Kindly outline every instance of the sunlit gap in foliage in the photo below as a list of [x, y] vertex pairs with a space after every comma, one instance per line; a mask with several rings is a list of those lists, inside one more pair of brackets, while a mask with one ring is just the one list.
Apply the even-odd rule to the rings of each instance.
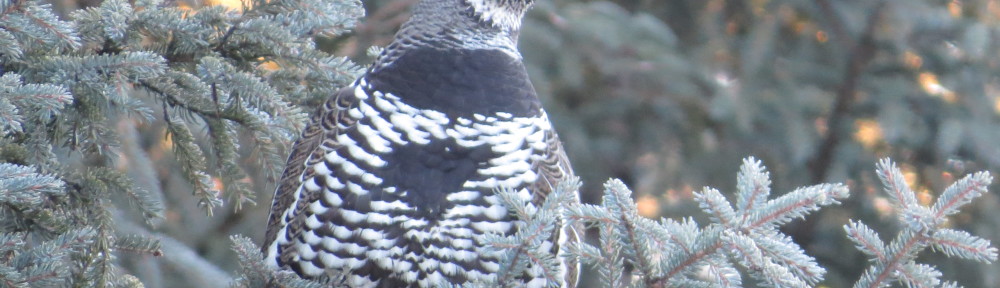
[[925, 92], [930, 95], [940, 97], [944, 101], [948, 103], [955, 103], [957, 99], [957, 94], [950, 89], [942, 85], [935, 74], [928, 72], [919, 73], [918, 81]]

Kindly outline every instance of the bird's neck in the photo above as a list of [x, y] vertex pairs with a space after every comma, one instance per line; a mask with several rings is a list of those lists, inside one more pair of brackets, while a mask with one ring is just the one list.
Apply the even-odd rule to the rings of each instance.
[[[423, 0], [414, 7], [412, 16], [403, 26], [372, 68], [377, 69], [391, 64], [406, 52], [421, 49], [448, 50], [498, 50], [515, 59], [520, 60], [521, 56], [516, 47], [521, 17], [519, 13], [515, 16], [499, 16], [501, 13], [482, 14], [493, 8], [477, 8], [469, 2], [480, 3], [487, 0]], [[498, 25], [501, 18], [516, 25], [508, 24]]]
[[525, 12], [530, 6], [529, 1], [507, 0], [458, 0], [469, 6], [475, 15], [479, 20], [487, 23], [492, 26], [510, 30], [518, 30], [521, 24], [522, 18]]

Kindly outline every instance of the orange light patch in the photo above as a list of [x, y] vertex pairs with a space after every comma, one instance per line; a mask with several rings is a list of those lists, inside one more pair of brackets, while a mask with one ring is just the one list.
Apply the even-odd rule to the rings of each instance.
[[804, 32], [809, 27], [809, 23], [805, 21], [795, 21], [793, 25], [793, 30], [796, 34], [800, 34]]
[[243, 11], [243, 1], [239, 0], [207, 0], [205, 3], [210, 6], [214, 6], [218, 5], [226, 7], [233, 10], [239, 11]]
[[270, 72], [276, 71], [282, 68], [281, 67], [278, 63], [277, 63], [273, 61], [265, 61], [267, 62], [262, 62], [259, 66], [262, 70]]
[[173, 134], [167, 133], [166, 132], [166, 128], [164, 128], [163, 131], [165, 135], [161, 143], [161, 147], [165, 150], [172, 150], [174, 144], [172, 138]]
[[731, 21], [727, 23], [726, 28], [726, 34], [729, 35], [735, 35], [738, 31], [739, 25], [738, 27], [737, 23]]
[[917, 172], [911, 167], [907, 165], [903, 165], [900, 169], [904, 177], [906, 184], [914, 190], [913, 187], [917, 187], [918, 185], [919, 176]]
[[919, 73], [918, 80], [919, 83], [926, 93], [931, 95], [940, 97], [944, 101], [949, 103], [953, 103], [957, 100], [957, 96], [954, 92], [940, 84], [936, 75], [932, 73], [928, 72]]
[[931, 194], [929, 190], [925, 188], [926, 189], [920, 189], [920, 191], [916, 193], [916, 197], [918, 201], [921, 205], [927, 206], [933, 203], [934, 199], [933, 195]]
[[815, 36], [817, 41], [821, 43], [825, 43], [829, 40], [828, 37], [827, 33], [824, 31], [817, 31]]
[[870, 149], [881, 143], [883, 140], [884, 133], [880, 125], [877, 121], [870, 119], [860, 119], [855, 122], [857, 128], [853, 136], [853, 138], [866, 148]]
[[887, 217], [892, 215], [894, 209], [892, 205], [889, 200], [884, 197], [877, 197], [873, 199], [873, 206], [877, 213], [882, 217]]
[[1000, 5], [995, 1], [990, 1], [987, 5], [987, 11], [995, 17], [1000, 17]]
[[178, 1], [177, 4], [177, 8], [183, 11], [191, 11], [194, 9], [191, 6], [183, 1]]
[[962, 5], [961, 1], [953, 0], [947, 5], [949, 13], [952, 17], [959, 18], [962, 16]]
[[922, 57], [911, 51], [906, 51], [903, 55], [903, 60], [906, 66], [911, 68], [916, 69], [920, 68], [922, 65]]
[[942, 180], [946, 183], [950, 183], [955, 181], [955, 178], [953, 174], [949, 172], [942, 172], [941, 175]]
[[821, 135], [826, 135], [829, 129], [826, 118], [821, 117], [814, 120], [814, 128], [820, 136]]
[[213, 186], [213, 190], [222, 192], [224, 188], [224, 182], [218, 177], [212, 177]]
[[652, 218], [653, 217], [659, 216], [659, 205], [658, 201], [655, 197], [647, 195], [639, 196], [636, 202], [638, 212], [641, 216], [648, 217]]
[[997, 114], [1000, 114], [1000, 97], [996, 97], [995, 99], [994, 97], [994, 109]]

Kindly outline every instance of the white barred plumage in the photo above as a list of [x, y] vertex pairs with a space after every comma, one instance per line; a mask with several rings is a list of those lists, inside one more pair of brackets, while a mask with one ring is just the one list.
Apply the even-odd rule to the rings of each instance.
[[[516, 220], [493, 192], [501, 188], [514, 189], [523, 200], [539, 204], [559, 181], [573, 175], [568, 161], [528, 78], [515, 44], [521, 17], [532, 0], [421, 0], [411, 17], [369, 71], [351, 86], [335, 94], [320, 108], [295, 144], [275, 194], [264, 247], [267, 264], [283, 269], [290, 269], [305, 277], [317, 277], [346, 269], [350, 271], [346, 284], [352, 287], [431, 287], [446, 282], [456, 283], [494, 279], [501, 260], [478, 242], [480, 236], [490, 233], [506, 235], [514, 233]], [[536, 272], [524, 276], [530, 286], [574, 285], [577, 265], [566, 264], [567, 276], [554, 284]], [[565, 241], [576, 241], [574, 227], [565, 227], [556, 239], [549, 239], [554, 252]]]

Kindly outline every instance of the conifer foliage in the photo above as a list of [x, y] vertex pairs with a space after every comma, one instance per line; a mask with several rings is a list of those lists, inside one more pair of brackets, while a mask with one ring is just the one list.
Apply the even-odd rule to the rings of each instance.
[[138, 186], [123, 167], [135, 159], [145, 159], [142, 150], [121, 148], [127, 131], [155, 122], [165, 127], [162, 140], [170, 144], [172, 154], [198, 203], [209, 216], [227, 202], [236, 209], [255, 201], [256, 194], [249, 187], [241, 153], [248, 150], [255, 167], [272, 176], [281, 170], [285, 157], [284, 149], [302, 128], [308, 115], [297, 104], [324, 98], [353, 79], [360, 69], [350, 61], [317, 50], [313, 40], [317, 36], [334, 36], [347, 32], [363, 14], [359, 0], [298, 0], [246, 1], [240, 12], [220, 5], [195, 9], [155, 0], [111, 0], [58, 17], [49, 4], [30, 0], [0, 0], [0, 222], [4, 226], [0, 234], [0, 287], [134, 287], [143, 286], [114, 260], [123, 252], [153, 255], [172, 252], [150, 233], [122, 217], [124, 211], [137, 211], [147, 224], [156, 224], [163, 216], [162, 191]]
[[922, 205], [917, 201], [916, 195], [905, 181], [903, 174], [897, 166], [886, 158], [878, 163], [877, 173], [894, 208], [898, 211], [897, 217], [901, 230], [887, 246], [875, 231], [859, 221], [852, 221], [843, 227], [849, 239], [854, 242], [857, 248], [871, 258], [872, 264], [853, 287], [883, 287], [895, 281], [903, 282], [907, 287], [959, 287], [955, 282], [941, 282], [942, 273], [933, 266], [917, 263], [915, 257], [928, 247], [941, 252], [950, 257], [956, 257], [986, 263], [997, 261], [997, 248], [989, 246], [991, 241], [968, 234], [964, 231], [945, 228], [946, 217], [957, 213], [958, 209], [986, 193], [987, 187], [992, 181], [992, 176], [987, 172], [980, 172], [968, 175], [947, 188], [930, 207]]
[[[600, 243], [598, 247], [585, 245], [574, 253], [596, 266], [600, 273], [603, 287], [630, 287], [637, 284], [646, 287], [742, 287], [743, 280], [736, 265], [741, 267], [760, 283], [769, 287], [811, 287], [820, 282], [825, 271], [789, 237], [777, 230], [782, 225], [828, 205], [837, 204], [849, 195], [847, 187], [841, 184], [823, 184], [800, 188], [771, 199], [769, 176], [759, 160], [748, 158], [744, 162], [737, 177], [736, 203], [732, 203], [718, 190], [709, 187], [694, 195], [701, 209], [711, 216], [712, 224], [700, 228], [692, 219], [661, 219], [657, 221], [639, 216], [630, 192], [621, 181], [613, 180], [605, 184], [605, 191], [601, 205], [583, 205], [567, 209], [566, 219], [583, 222], [599, 231]], [[631, 272], [624, 269], [626, 263], [634, 267]]]
[[[549, 270], [559, 269], [552, 253], [538, 248], [533, 239], [549, 236], [555, 231], [551, 224], [561, 222], [582, 223], [599, 233], [599, 245], [582, 244], [562, 248], [567, 257], [577, 257], [597, 270], [601, 282], [594, 287], [745, 287], [814, 287], [821, 282], [826, 271], [788, 236], [779, 231], [780, 226], [829, 205], [838, 204], [849, 196], [848, 186], [841, 184], [822, 184], [799, 188], [771, 198], [769, 174], [758, 160], [751, 157], [744, 160], [738, 174], [734, 204], [717, 189], [707, 187], [694, 195], [700, 208], [711, 217], [712, 224], [700, 226], [691, 218], [654, 220], [640, 216], [632, 199], [632, 192], [619, 180], [607, 181], [600, 206], [588, 204], [565, 206], [554, 204], [568, 192], [580, 188], [575, 180], [561, 186], [553, 199], [536, 208], [527, 203], [506, 202], [524, 222], [519, 233], [509, 237], [485, 237], [481, 241], [499, 249], [507, 259], [523, 259], [503, 263], [504, 273], [517, 275], [526, 270], [529, 264]], [[928, 248], [956, 257], [987, 263], [997, 261], [997, 250], [986, 240], [962, 231], [944, 228], [943, 223], [962, 206], [983, 195], [992, 179], [988, 172], [974, 173], [959, 180], [944, 191], [932, 207], [921, 206], [898, 168], [887, 159], [882, 159], [876, 172], [883, 183], [896, 209], [901, 231], [889, 245], [884, 244], [874, 230], [857, 221], [845, 225], [846, 236], [863, 252], [872, 258], [872, 264], [853, 287], [885, 287], [897, 282], [909, 287], [960, 287], [956, 282], [941, 282], [942, 273], [933, 266], [914, 262], [918, 253]], [[515, 279], [504, 279], [494, 283], [471, 283], [469, 287], [519, 286]], [[500, 191], [502, 199], [517, 199], [513, 191]], [[745, 284], [743, 272], [756, 280]]]

